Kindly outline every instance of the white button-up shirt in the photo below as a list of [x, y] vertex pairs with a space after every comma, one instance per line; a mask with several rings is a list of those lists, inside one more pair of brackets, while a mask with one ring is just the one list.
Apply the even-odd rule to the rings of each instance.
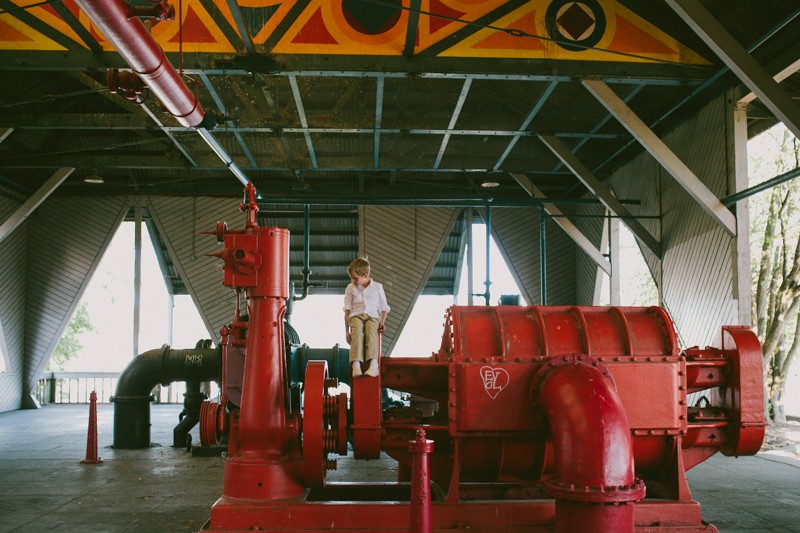
[[354, 316], [362, 314], [366, 314], [371, 317], [380, 318], [382, 312], [389, 312], [390, 308], [387, 302], [382, 284], [371, 279], [367, 287], [359, 286], [350, 283], [345, 290], [343, 311], [350, 311], [350, 316]]

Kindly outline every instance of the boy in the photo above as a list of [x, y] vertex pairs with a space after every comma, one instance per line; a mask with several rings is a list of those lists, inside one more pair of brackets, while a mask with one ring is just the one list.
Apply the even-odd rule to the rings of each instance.
[[375, 281], [370, 277], [370, 262], [365, 258], [360, 257], [353, 260], [348, 267], [348, 273], [351, 280], [345, 291], [343, 307], [347, 341], [350, 345], [350, 359], [353, 378], [362, 376], [361, 362], [365, 360], [369, 362], [368, 369], [362, 374], [373, 377], [379, 375], [379, 340], [378, 333], [383, 331], [385, 319], [390, 310], [385, 295], [382, 284]]

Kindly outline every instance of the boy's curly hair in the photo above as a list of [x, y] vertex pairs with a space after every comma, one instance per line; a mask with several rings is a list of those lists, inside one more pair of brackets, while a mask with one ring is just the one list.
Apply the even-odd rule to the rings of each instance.
[[348, 267], [348, 272], [359, 276], [369, 275], [370, 271], [370, 264], [367, 257], [358, 257], [351, 262]]

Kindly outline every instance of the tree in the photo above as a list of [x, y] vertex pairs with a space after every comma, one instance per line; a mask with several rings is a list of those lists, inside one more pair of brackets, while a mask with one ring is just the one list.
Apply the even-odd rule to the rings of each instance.
[[[800, 222], [798, 211], [800, 200], [800, 184], [795, 179], [771, 188], [769, 194], [753, 197], [752, 209], [753, 243], [758, 246], [753, 253], [754, 298], [753, 302], [754, 326], [763, 346], [765, 379], [765, 389], [768, 405], [768, 417], [775, 421], [786, 421], [783, 399], [786, 388], [786, 380], [792, 365], [800, 352], [800, 322], [797, 315], [800, 309]], [[797, 139], [783, 127], [777, 127], [765, 134], [774, 136], [779, 151], [771, 158], [763, 158], [754, 162], [756, 169], [772, 169], [773, 176], [782, 174], [798, 167], [800, 162], [800, 146]]]
[[89, 316], [86, 303], [84, 301], [77, 309], [73, 315], [52, 356], [48, 364], [49, 370], [64, 370], [67, 362], [76, 356], [83, 347], [79, 339], [80, 334], [86, 332], [93, 331], [94, 329]]

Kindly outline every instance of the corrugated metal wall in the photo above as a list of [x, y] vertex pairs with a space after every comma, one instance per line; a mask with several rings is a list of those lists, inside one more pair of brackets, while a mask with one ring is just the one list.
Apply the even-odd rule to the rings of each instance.
[[383, 355], [390, 355], [398, 337], [418, 297], [421, 292], [460, 213], [458, 208], [366, 206], [362, 209], [360, 225], [363, 229], [362, 250], [369, 258], [373, 278], [384, 285], [388, 302], [392, 310], [387, 317], [383, 337]]
[[244, 227], [244, 216], [239, 209], [239, 204], [228, 199], [212, 198], [150, 197], [148, 201], [148, 207], [173, 261], [197, 307], [211, 338], [218, 342], [220, 338], [219, 329], [232, 320], [236, 303], [235, 291], [223, 285], [222, 260], [205, 255], [221, 251], [222, 246], [213, 235], [200, 235], [200, 231], [213, 231], [218, 221], [226, 221], [230, 229], [240, 229]]
[[50, 197], [27, 220], [27, 244], [25, 305], [19, 309], [25, 313], [24, 380], [25, 392], [33, 390], [40, 374], [57, 344], [89, 281], [113, 235], [125, 215], [127, 204], [124, 198], [105, 197], [89, 198], [66, 197], [56, 198]]
[[[598, 266], [581, 248], [576, 246], [576, 305], [593, 305]], [[582, 216], [579, 218], [573, 218], [572, 222], [591, 243], [595, 245], [601, 253], [607, 252], [600, 249], [604, 224], [607, 220], [603, 217], [605, 213], [605, 208], [602, 204], [596, 206], [577, 206], [569, 211]]]
[[[0, 334], [4, 335], [0, 343], [0, 349], [6, 350], [6, 370], [0, 374], [0, 412], [20, 408], [23, 388], [24, 319], [26, 270], [25, 269], [25, 259], [27, 252], [27, 225], [23, 224], [0, 244], [0, 308]], [[16, 203], [0, 195], [0, 220], [5, 221], [20, 205]]]
[[[674, 320], [682, 341], [694, 345], [708, 345], [718, 337], [720, 325], [737, 323], [737, 303], [733, 296], [733, 283], [735, 268], [735, 240], [728, 236], [668, 174], [647, 154], [638, 157], [612, 178], [618, 197], [641, 198], [640, 212], [647, 214], [662, 212], [664, 257], [661, 264], [662, 274], [655, 258], [644, 248], [643, 254], [650, 267], [655, 271], [657, 283], [661, 279], [664, 303]], [[716, 195], [721, 197], [727, 194], [727, 166], [726, 113], [732, 112], [721, 98], [706, 107], [692, 119], [662, 139]], [[657, 220], [641, 220], [643, 224], [659, 239]]]
[[[521, 290], [527, 303], [531, 305], [540, 305], [541, 301], [539, 218], [539, 210], [530, 208], [497, 208], [492, 210], [491, 221], [493, 236], [504, 259]], [[547, 284], [546, 289], [548, 305], [572, 305], [576, 303], [576, 254], [574, 241], [550, 219], [546, 219], [545, 227]]]

